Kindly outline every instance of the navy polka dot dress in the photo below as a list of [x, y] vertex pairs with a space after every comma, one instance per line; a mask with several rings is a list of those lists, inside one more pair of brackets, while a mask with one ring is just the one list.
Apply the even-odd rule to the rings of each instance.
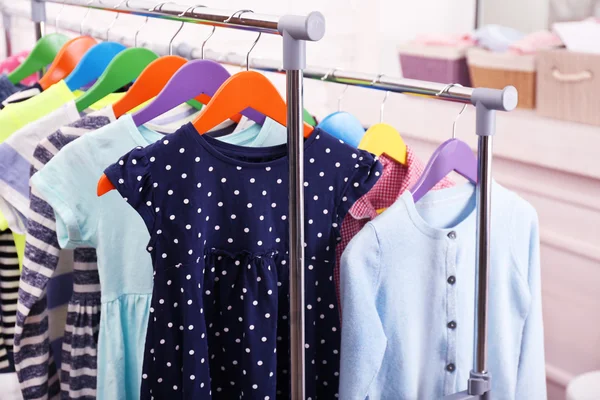
[[[105, 171], [107, 176], [126, 200], [143, 218], [152, 237], [147, 249], [152, 255], [155, 272], [151, 314], [147, 333], [141, 392], [142, 399], [290, 399], [289, 352], [288, 211], [288, 162], [285, 145], [266, 148], [246, 148], [223, 143], [206, 135], [200, 135], [189, 123], [153, 145], [133, 150]], [[342, 219], [352, 204], [376, 183], [382, 167], [370, 153], [354, 149], [317, 128], [305, 142], [305, 154], [306, 282], [306, 398], [330, 400], [338, 396], [340, 324], [333, 277], [336, 244]]]

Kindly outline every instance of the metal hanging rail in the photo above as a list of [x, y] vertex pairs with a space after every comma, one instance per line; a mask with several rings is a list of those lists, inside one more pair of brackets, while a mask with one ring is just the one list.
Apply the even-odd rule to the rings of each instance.
[[36, 25], [36, 33], [43, 33], [43, 26], [45, 19], [45, 3], [53, 3], [156, 18], [264, 33], [281, 35], [283, 39], [283, 60], [287, 83], [287, 117], [289, 176], [289, 225], [290, 315], [291, 399], [296, 400], [305, 400], [305, 368], [304, 275], [304, 214], [303, 161], [303, 70], [306, 66], [305, 41], [319, 41], [325, 34], [325, 19], [321, 13], [314, 12], [304, 16], [286, 15], [282, 17], [258, 14], [250, 10], [227, 11], [201, 7], [191, 9], [187, 6], [165, 3], [159, 7], [146, 1], [124, 0], [115, 6], [108, 6], [97, 0], [90, 2], [70, 0], [33, 0], [31, 4], [32, 8], [32, 18]]
[[[348, 85], [408, 94], [417, 94], [440, 100], [471, 104], [476, 107], [476, 133], [478, 137], [478, 182], [476, 191], [477, 209], [477, 269], [475, 287], [475, 322], [474, 363], [466, 391], [447, 396], [446, 400], [489, 399], [491, 387], [491, 379], [487, 370], [487, 320], [488, 282], [490, 263], [491, 186], [492, 182], [492, 138], [495, 133], [495, 111], [511, 111], [516, 107], [518, 100], [517, 90], [511, 86], [501, 89], [473, 88], [386, 76], [315, 67], [305, 68], [304, 40], [318, 41], [324, 35], [324, 19], [321, 14], [313, 13], [306, 17], [288, 16], [279, 18], [257, 14], [242, 10], [235, 13], [201, 7], [191, 10], [186, 6], [166, 3], [157, 11], [149, 11], [154, 5], [144, 1], [128, 0], [123, 7], [114, 8], [102, 4], [97, 0], [90, 6], [74, 0], [33, 0], [32, 5], [47, 3], [63, 4], [205, 25], [284, 35], [283, 66], [277, 61], [254, 58], [249, 63], [250, 68], [268, 72], [285, 73], [287, 81], [288, 135], [290, 169], [290, 286], [292, 400], [304, 400], [304, 284], [303, 175], [302, 116], [303, 105], [302, 90], [303, 77]], [[204, 58], [236, 66], [245, 65], [245, 56], [230, 53], [223, 55], [208, 51]], [[177, 53], [188, 58], [196, 58], [199, 50], [184, 43], [178, 46]], [[61, 28], [68, 27], [68, 23], [61, 22]], [[71, 30], [79, 32], [78, 25]], [[15, 15], [8, 9], [4, 13]], [[104, 33], [96, 35], [104, 38]]]

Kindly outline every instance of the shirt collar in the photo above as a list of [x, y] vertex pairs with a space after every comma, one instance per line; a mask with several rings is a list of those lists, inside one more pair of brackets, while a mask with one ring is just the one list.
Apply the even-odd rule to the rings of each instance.
[[378, 181], [370, 191], [357, 200], [348, 213], [355, 219], [374, 219], [377, 215], [377, 209], [386, 208], [392, 204], [419, 179], [424, 169], [424, 165], [415, 155], [411, 148], [407, 145], [407, 160], [406, 165], [401, 164], [384, 154], [378, 158], [383, 167], [382, 174]]

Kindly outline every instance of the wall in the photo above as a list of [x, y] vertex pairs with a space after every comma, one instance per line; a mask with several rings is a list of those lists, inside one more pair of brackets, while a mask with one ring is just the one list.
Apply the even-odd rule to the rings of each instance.
[[492, 0], [482, 1], [482, 20], [484, 24], [496, 24], [509, 26], [527, 33], [548, 28], [549, 12], [549, 0]]
[[[543, 292], [549, 396], [550, 400], [562, 400], [567, 382], [575, 375], [600, 367], [600, 325], [598, 321], [600, 276], [600, 202], [600, 167], [597, 161], [597, 150], [600, 146], [600, 128], [539, 118], [533, 112], [517, 111], [510, 114], [498, 114], [494, 175], [499, 182], [519, 193], [535, 206], [540, 216], [541, 227]], [[398, 75], [399, 69], [394, 46], [420, 32], [454, 33], [468, 31], [473, 24], [473, 0], [394, 1], [390, 0], [359, 1], [355, 0], [302, 1], [280, 0], [231, 0], [219, 3], [220, 7], [232, 9], [250, 8], [276, 14], [288, 12], [302, 13], [316, 9], [326, 13], [329, 31], [322, 42], [308, 45], [309, 64], [375, 73]], [[410, 96], [390, 95], [386, 107], [385, 120], [397, 128], [422, 159], [426, 160], [438, 144], [450, 136], [453, 119], [461, 107], [455, 104], [428, 101]], [[344, 97], [343, 108], [354, 114], [367, 126], [379, 121], [379, 107], [384, 93], [351, 87]], [[321, 117], [335, 110], [343, 86], [315, 81], [306, 81], [306, 108]], [[206, 47], [221, 52], [233, 51], [244, 54], [256, 38], [248, 33], [218, 30]], [[140, 33], [140, 42], [159, 42], [166, 45], [179, 24], [166, 21], [151, 21]], [[27, 21], [15, 20], [13, 34], [15, 49], [31, 47], [33, 41], [32, 25]], [[262, 37], [251, 56], [280, 59], [280, 38]], [[110, 33], [110, 37], [132, 37], [142, 21], [137, 16], [122, 16]], [[458, 122], [458, 137], [475, 146], [473, 109], [468, 109]], [[186, 26], [175, 42], [186, 41], [198, 46], [210, 32], [210, 27]], [[84, 27], [107, 27], [114, 16], [93, 10], [84, 22]], [[84, 15], [84, 10], [64, 8], [61, 19], [79, 22]], [[28, 7], [27, 1], [5, 0], [12, 7]], [[49, 17], [53, 18], [60, 6], [49, 7]], [[282, 77], [272, 75], [272, 79], [282, 88]], [[193, 4], [193, 0], [179, 0], [180, 3]]]

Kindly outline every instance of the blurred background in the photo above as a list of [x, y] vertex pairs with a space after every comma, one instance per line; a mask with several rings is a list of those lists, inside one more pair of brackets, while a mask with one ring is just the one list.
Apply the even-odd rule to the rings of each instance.
[[[264, 14], [304, 13], [317, 9], [326, 15], [328, 32], [322, 41], [308, 44], [308, 65], [476, 86], [497, 87], [516, 85], [520, 95], [519, 108], [512, 113], [498, 113], [494, 169], [494, 179], [521, 195], [536, 207], [541, 223], [543, 293], [547, 377], [550, 400], [565, 399], [568, 384], [577, 376], [600, 369], [600, 148], [600, 0], [436, 0], [418, 1], [396, 0], [222, 0], [204, 5], [228, 9], [251, 9]], [[451, 135], [453, 122], [462, 106], [446, 102], [434, 102], [414, 96], [391, 94], [386, 103], [384, 120], [396, 128], [422, 159], [427, 160], [434, 149]], [[307, 80], [305, 88], [305, 108], [320, 118], [340, 108], [353, 114], [366, 126], [379, 122], [379, 112], [384, 92], [355, 88], [345, 89], [343, 85]], [[114, 19], [113, 14], [94, 10], [84, 19], [85, 8], [66, 7], [58, 16], [61, 5], [48, 4], [48, 21], [59, 19], [59, 24], [82, 25], [83, 30], [105, 31]], [[248, 33], [218, 29], [206, 46], [208, 52], [246, 54], [255, 38]], [[138, 45], [166, 48], [179, 23], [151, 19], [139, 32]], [[31, 48], [35, 41], [33, 24], [26, 18], [4, 18], [4, 25], [10, 27], [13, 54]], [[132, 38], [143, 21], [140, 17], [123, 14], [108, 33], [109, 38]], [[264, 35], [252, 53], [252, 57], [280, 60], [281, 39]], [[212, 28], [187, 24], [174, 41], [175, 46], [183, 42], [200, 46]], [[470, 106], [457, 122], [457, 136], [475, 147], [474, 110]], [[29, 16], [30, 2], [21, 0], [4, 0], [2, 6]], [[198, 0], [177, 0], [178, 4], [199, 5]], [[283, 89], [284, 77], [274, 75], [272, 79]], [[117, 5], [117, 0], [104, 0], [106, 4]], [[49, 23], [46, 30], [51, 33], [56, 28]]]

